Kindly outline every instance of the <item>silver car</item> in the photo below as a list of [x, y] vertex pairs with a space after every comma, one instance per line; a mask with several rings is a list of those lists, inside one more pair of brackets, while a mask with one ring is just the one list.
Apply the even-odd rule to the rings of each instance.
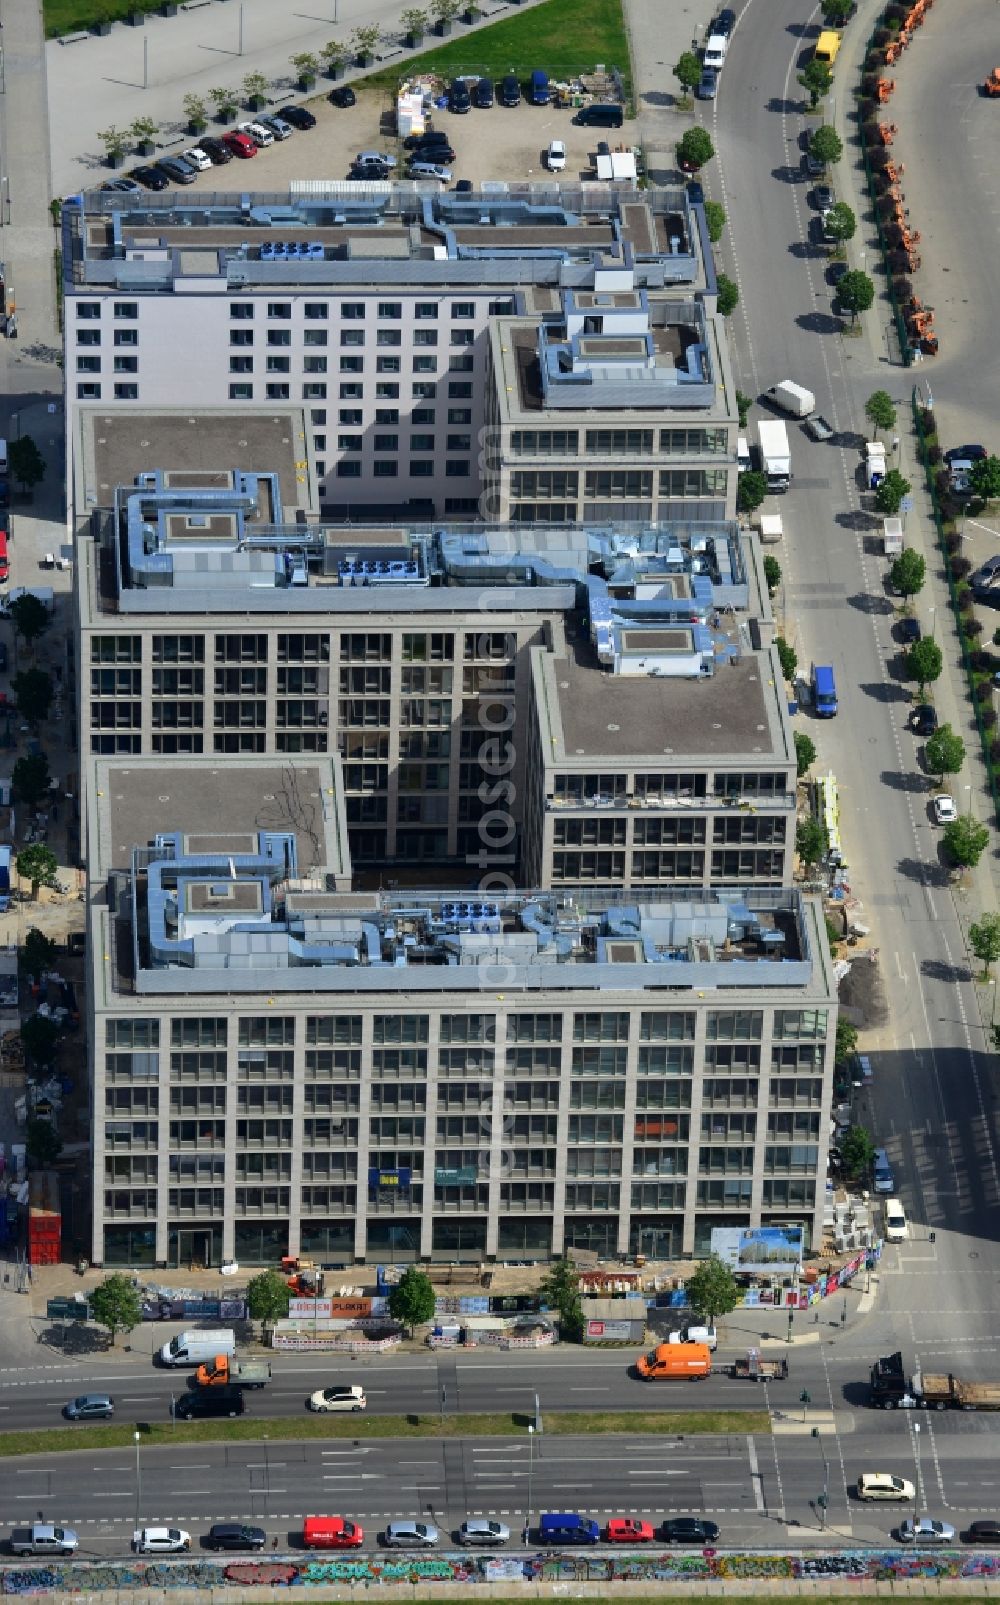
[[427, 1548], [437, 1544], [440, 1536], [438, 1529], [433, 1524], [406, 1520], [388, 1523], [382, 1539], [386, 1547]]
[[897, 1530], [898, 1540], [903, 1543], [915, 1543], [918, 1547], [946, 1545], [955, 1542], [955, 1528], [948, 1523], [927, 1517], [921, 1517], [916, 1519], [908, 1518], [902, 1522]]
[[457, 1535], [458, 1540], [462, 1545], [492, 1547], [506, 1544], [510, 1537], [510, 1529], [505, 1523], [486, 1518], [470, 1518], [465, 1521], [458, 1530]]

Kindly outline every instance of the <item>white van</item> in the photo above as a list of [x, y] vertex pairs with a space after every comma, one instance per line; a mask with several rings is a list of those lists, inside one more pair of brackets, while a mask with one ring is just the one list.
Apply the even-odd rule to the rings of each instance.
[[748, 439], [743, 436], [738, 436], [736, 458], [738, 475], [751, 470], [752, 462]]
[[728, 45], [728, 40], [724, 35], [716, 34], [710, 36], [704, 51], [703, 63], [705, 67], [721, 71], [725, 61]]
[[893, 1198], [887, 1201], [885, 1207], [885, 1234], [888, 1241], [893, 1242], [902, 1242], [908, 1237], [908, 1226], [904, 1210], [899, 1201]]
[[193, 1366], [209, 1362], [221, 1354], [233, 1359], [236, 1351], [235, 1332], [231, 1329], [191, 1330], [179, 1332], [159, 1349], [159, 1362], [168, 1367]]
[[699, 1344], [705, 1344], [712, 1351], [716, 1351], [718, 1339], [715, 1325], [691, 1324], [685, 1326], [681, 1330], [670, 1334], [668, 1341], [674, 1344], [688, 1343]]

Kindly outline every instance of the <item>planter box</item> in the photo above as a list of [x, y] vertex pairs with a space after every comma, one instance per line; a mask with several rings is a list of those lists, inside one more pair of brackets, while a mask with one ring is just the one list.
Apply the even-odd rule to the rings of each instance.
[[452, 31], [452, 21], [440, 20], [435, 25], [434, 31], [441, 37], [445, 37], [450, 35]]
[[334, 82], [342, 78], [346, 69], [344, 61], [334, 64], [329, 64], [325, 70], [328, 78]]
[[248, 97], [248, 106], [251, 111], [256, 113], [264, 110], [267, 104], [267, 100], [265, 96], [256, 95]]
[[189, 135], [196, 139], [202, 135], [207, 130], [207, 122], [199, 120], [200, 121], [189, 121], [187, 126]]
[[216, 115], [218, 123], [226, 125], [232, 123], [235, 119], [236, 111], [220, 110]]
[[132, 27], [140, 27], [144, 26], [145, 18], [145, 13], [134, 9], [126, 13], [125, 21]]
[[99, 36], [106, 36], [110, 34], [112, 23], [108, 20], [98, 22], [93, 25], [93, 32]]
[[178, 15], [178, 5], [175, 0], [162, 0], [159, 9], [160, 15], [164, 17], [172, 17]]
[[308, 93], [314, 89], [316, 80], [314, 76], [310, 75], [301, 75], [297, 80], [299, 90], [304, 93]]
[[139, 140], [136, 147], [138, 155], [145, 157], [151, 156], [154, 152], [155, 146], [153, 140]]
[[477, 7], [471, 6], [466, 8], [462, 15], [463, 22], [467, 25], [472, 25], [478, 22], [484, 13]]
[[106, 158], [107, 165], [113, 169], [119, 169], [124, 165], [125, 159], [125, 153], [123, 152], [117, 155], [108, 154]]
[[423, 41], [425, 34], [421, 31], [412, 31], [406, 34], [406, 44], [408, 48], [419, 48]]
[[373, 64], [374, 57], [371, 52], [359, 52], [356, 57], [356, 64], [362, 68], [366, 68]]

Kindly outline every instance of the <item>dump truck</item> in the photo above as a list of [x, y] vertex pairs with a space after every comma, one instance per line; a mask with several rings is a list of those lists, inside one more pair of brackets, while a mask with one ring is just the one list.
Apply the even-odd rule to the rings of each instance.
[[967, 1381], [949, 1373], [926, 1373], [918, 1371], [908, 1378], [901, 1351], [877, 1360], [871, 1369], [869, 1402], [873, 1407], [885, 1409], [925, 1409], [1000, 1410], [1000, 1381], [986, 1382]]
[[790, 480], [790, 451], [786, 426], [782, 420], [760, 420], [758, 427], [758, 436], [762, 468], [767, 478], [768, 490], [773, 493], [787, 491]]
[[260, 1389], [271, 1379], [271, 1366], [267, 1360], [241, 1360], [220, 1353], [210, 1361], [199, 1365], [196, 1374], [196, 1381], [199, 1386], [233, 1386]]
[[711, 1374], [711, 1351], [706, 1343], [663, 1343], [649, 1353], [640, 1357], [636, 1367], [640, 1377], [649, 1380], [699, 1380]]
[[764, 1382], [787, 1379], [789, 1370], [787, 1358], [764, 1359], [758, 1349], [750, 1347], [744, 1357], [736, 1359], [730, 1366], [730, 1375], [735, 1379], [746, 1379]]

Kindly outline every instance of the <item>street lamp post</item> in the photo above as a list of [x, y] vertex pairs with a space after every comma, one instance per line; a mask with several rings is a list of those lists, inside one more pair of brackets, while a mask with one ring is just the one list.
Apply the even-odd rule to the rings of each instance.
[[265, 1471], [264, 1488], [264, 1507], [265, 1525], [269, 1518], [269, 1458], [268, 1435], [264, 1432], [263, 1437], [264, 1469]]
[[916, 1420], [913, 1424], [914, 1436], [914, 1447], [917, 1487], [916, 1491], [917, 1497], [916, 1519], [919, 1521], [924, 1502], [923, 1496], [922, 1473], [920, 1455], [920, 1437], [921, 1425]]
[[524, 1528], [524, 1541], [527, 1548], [530, 1536], [530, 1520], [532, 1509], [533, 1463], [533, 1451], [535, 1428], [533, 1424], [528, 1424], [529, 1444], [529, 1463], [527, 1493], [527, 1507]]
[[135, 1468], [136, 1486], [134, 1531], [137, 1535], [140, 1530], [141, 1488], [140, 1448], [141, 1436], [137, 1429], [134, 1433], [135, 1453]]

